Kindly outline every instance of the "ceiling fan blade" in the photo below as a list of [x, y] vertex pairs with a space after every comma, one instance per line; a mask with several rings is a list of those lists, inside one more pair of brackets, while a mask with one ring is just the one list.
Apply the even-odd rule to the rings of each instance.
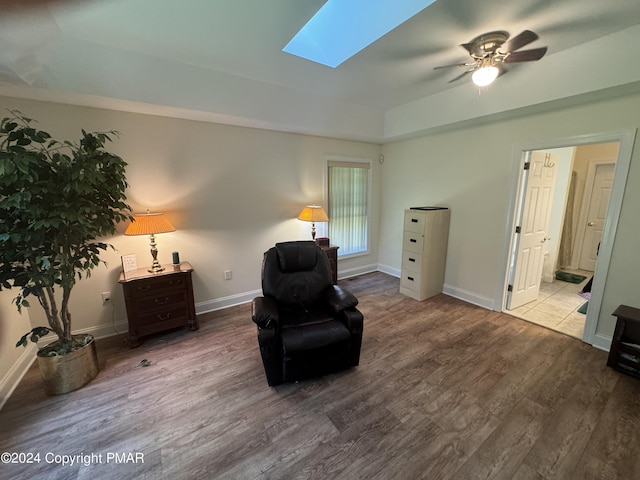
[[539, 38], [537, 34], [529, 30], [525, 30], [519, 34], [506, 42], [504, 49], [500, 49], [506, 52], [514, 52], [519, 49], [531, 43]]
[[452, 83], [457, 81], [464, 77], [477, 69], [473, 68], [466, 71], [449, 81], [448, 82], [448, 83]]
[[471, 63], [461, 63], [446, 65], [434, 67], [434, 70], [442, 69], [446, 68], [457, 67], [471, 66], [475, 65], [475, 62]]
[[533, 49], [510, 53], [504, 60], [504, 63], [512, 63], [521, 62], [536, 61], [541, 59], [545, 55], [547, 51], [547, 47], [542, 47]]

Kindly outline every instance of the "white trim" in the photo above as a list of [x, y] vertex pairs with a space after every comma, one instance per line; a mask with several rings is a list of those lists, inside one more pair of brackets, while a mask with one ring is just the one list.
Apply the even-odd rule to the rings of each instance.
[[196, 315], [198, 315], [223, 309], [251, 302], [256, 296], [262, 296], [262, 290], [254, 290], [241, 293], [196, 303], [195, 305], [196, 311]]
[[521, 168], [520, 168], [523, 152], [602, 143], [620, 142], [620, 146], [614, 173], [614, 179], [605, 222], [599, 255], [594, 276], [590, 306], [587, 312], [583, 337], [584, 341], [595, 346], [597, 341], [600, 348], [606, 343], [606, 338], [600, 335], [596, 338], [596, 331], [601, 311], [603, 293], [612, 253], [613, 244], [616, 234], [618, 222], [636, 134], [636, 128], [625, 131], [584, 135], [573, 137], [554, 139], [519, 145], [515, 145], [513, 156], [510, 193], [506, 203], [509, 207], [505, 231], [505, 239], [501, 260], [502, 264], [501, 268], [502, 276], [498, 280], [495, 304], [498, 311], [504, 311], [506, 304], [510, 254], [514, 237], [515, 221], [517, 213], [516, 205]]
[[609, 352], [612, 341], [612, 337], [607, 336], [600, 334], [594, 334], [592, 346], [601, 350]]
[[490, 310], [495, 310], [496, 308], [495, 300], [491, 298], [480, 295], [446, 284], [443, 287], [443, 293], [458, 299], [481, 307]]
[[401, 269], [387, 265], [383, 264], [378, 264], [377, 270], [381, 272], [398, 278], [402, 277], [401, 276]]
[[344, 279], [364, 274], [374, 272], [379, 270], [377, 264], [372, 264], [346, 269], [342, 269], [338, 268], [338, 279]]
[[[124, 333], [128, 333], [128, 321], [125, 319], [115, 323], [111, 323], [74, 331], [73, 334], [90, 334], [96, 339], [106, 338]], [[42, 340], [55, 341], [56, 337], [46, 337]]]
[[20, 382], [33, 363], [36, 358], [37, 347], [35, 344], [29, 343], [22, 354], [5, 375], [0, 382], [0, 411], [4, 405]]

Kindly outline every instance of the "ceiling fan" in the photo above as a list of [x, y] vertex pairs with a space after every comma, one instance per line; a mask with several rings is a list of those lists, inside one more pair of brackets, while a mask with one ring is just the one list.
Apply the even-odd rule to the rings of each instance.
[[464, 63], [434, 67], [438, 69], [454, 67], [469, 67], [466, 71], [448, 82], [452, 83], [471, 73], [473, 82], [479, 86], [486, 86], [490, 84], [499, 76], [507, 72], [503, 64], [534, 61], [540, 60], [547, 51], [547, 47], [518, 51], [521, 48], [531, 43], [539, 38], [537, 34], [529, 30], [525, 30], [516, 36], [510, 39], [507, 31], [495, 31], [486, 33], [476, 37], [468, 43], [460, 45], [471, 55], [472, 59]]

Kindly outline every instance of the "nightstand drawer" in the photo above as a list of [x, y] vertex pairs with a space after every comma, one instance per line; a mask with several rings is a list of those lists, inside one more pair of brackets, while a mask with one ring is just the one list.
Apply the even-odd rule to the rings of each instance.
[[151, 313], [139, 315], [138, 318], [138, 328], [141, 332], [143, 334], [144, 327], [153, 325], [154, 331], [163, 326], [163, 322], [168, 324], [177, 323], [180, 325], [185, 325], [187, 321], [186, 313], [184, 305], [176, 305], [171, 308]]
[[167, 308], [171, 308], [178, 305], [184, 305], [187, 301], [187, 293], [185, 289], [184, 291], [175, 292], [171, 292], [164, 294], [158, 294], [154, 291], [153, 296], [141, 297], [135, 300], [135, 308], [139, 315], [143, 315], [148, 312], [150, 313], [159, 310], [166, 310]]
[[172, 276], [167, 276], [156, 278], [152, 278], [134, 282], [132, 288], [135, 296], [150, 295], [158, 295], [161, 291], [166, 290], [174, 291], [177, 289], [186, 289], [186, 279], [185, 275], [176, 275]]

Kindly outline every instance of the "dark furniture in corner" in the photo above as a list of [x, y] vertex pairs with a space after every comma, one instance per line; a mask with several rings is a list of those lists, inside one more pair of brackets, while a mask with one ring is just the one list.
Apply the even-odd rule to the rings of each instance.
[[357, 298], [339, 286], [332, 283], [332, 274], [327, 256], [320, 246], [310, 240], [278, 243], [264, 254], [262, 269], [262, 284], [263, 296], [257, 297], [252, 301], [252, 319], [257, 324], [258, 342], [268, 384], [272, 386], [331, 373], [358, 365], [363, 331], [363, 314], [356, 308]]
[[607, 365], [621, 372], [640, 378], [640, 309], [620, 304], [612, 314], [617, 317], [617, 321], [611, 346], [608, 357]]
[[327, 256], [330, 265], [332, 277], [332, 284], [338, 284], [337, 278], [338, 264], [337, 252], [339, 248], [338, 246], [328, 245], [320, 245], [320, 246]]
[[123, 286], [129, 329], [129, 346], [133, 348], [140, 345], [140, 337], [174, 328], [187, 326], [190, 330], [197, 330], [199, 326], [196, 317], [191, 274], [194, 270], [189, 263], [184, 262], [179, 265], [164, 265], [165, 270], [158, 273], [150, 273], [145, 267], [131, 272], [122, 273], [119, 281]]

